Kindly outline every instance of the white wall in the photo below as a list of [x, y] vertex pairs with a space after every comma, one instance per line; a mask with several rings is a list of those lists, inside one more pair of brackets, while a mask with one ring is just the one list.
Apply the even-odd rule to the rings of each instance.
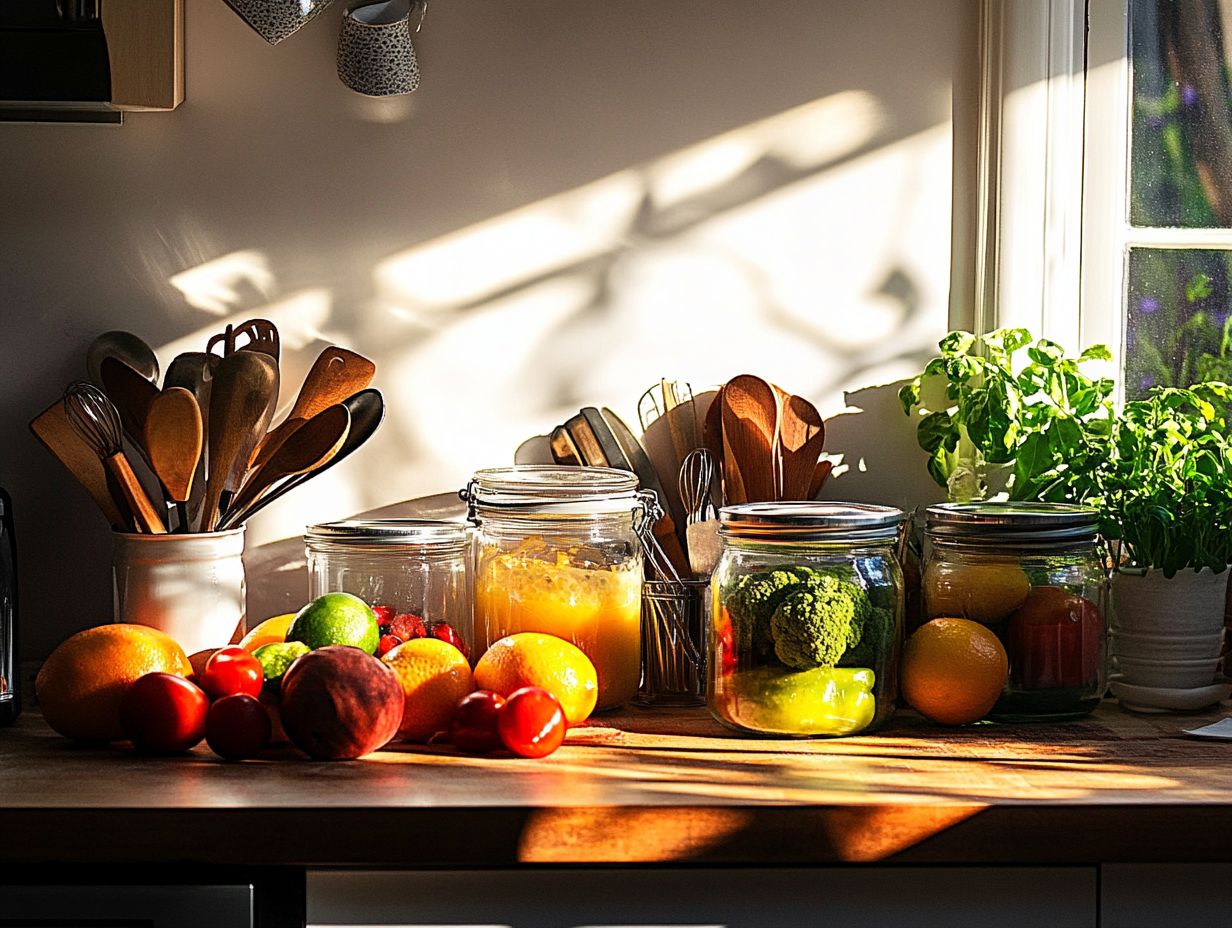
[[[84, 348], [98, 331], [123, 327], [146, 337], [165, 362], [231, 321], [264, 315], [278, 322], [284, 338], [284, 402], [324, 342], [336, 341], [372, 356], [391, 411], [383, 431], [355, 458], [271, 508], [251, 525], [253, 544], [299, 532], [304, 524], [460, 485], [474, 468], [508, 461], [516, 444], [590, 403], [611, 405], [636, 423], [636, 398], [661, 375], [709, 385], [746, 370], [761, 373], [835, 411], [846, 388], [887, 382], [917, 369], [946, 327], [950, 274], [952, 172], [970, 161], [964, 127], [953, 150], [952, 99], [966, 105], [976, 38], [974, 0], [625, 0], [452, 0], [433, 4], [418, 42], [424, 83], [411, 97], [374, 101], [348, 92], [333, 76], [333, 54], [342, 2], [277, 48], [268, 47], [219, 0], [187, 0], [187, 101], [173, 114], [133, 114], [122, 128], [0, 125], [0, 305], [5, 347], [0, 393], [0, 482], [14, 494], [18, 518], [26, 657], [44, 655], [64, 634], [110, 618], [108, 532], [90, 502], [27, 433], [26, 422], [83, 371]], [[881, 442], [860, 416], [835, 421], [828, 449], [863, 460], [830, 493], [914, 504], [932, 493], [908, 434], [881, 392], [863, 395], [900, 429]]]

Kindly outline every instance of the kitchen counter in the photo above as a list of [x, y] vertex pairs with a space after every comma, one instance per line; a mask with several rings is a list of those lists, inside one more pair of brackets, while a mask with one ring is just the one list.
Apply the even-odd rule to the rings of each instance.
[[1182, 737], [1179, 731], [1223, 717], [1225, 710], [1190, 716], [1139, 716], [1108, 702], [1087, 720], [1063, 724], [939, 729], [910, 716], [873, 735], [828, 741], [759, 740], [740, 737], [713, 723], [704, 710], [628, 711], [574, 730], [562, 750], [542, 761], [462, 756], [445, 747], [394, 747], [352, 763], [315, 763], [299, 760], [222, 763], [203, 746], [187, 757], [142, 758], [123, 748], [87, 748], [62, 740], [32, 712], [0, 735], [0, 857], [4, 862], [189, 860], [222, 865], [337, 867], [507, 866], [528, 863], [708, 863], [765, 865], [864, 862], [979, 864], [1232, 860], [1232, 743]]

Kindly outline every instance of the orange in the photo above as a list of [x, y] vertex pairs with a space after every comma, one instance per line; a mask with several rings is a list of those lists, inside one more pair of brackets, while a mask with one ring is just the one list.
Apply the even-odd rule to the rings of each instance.
[[583, 651], [569, 642], [549, 634], [525, 632], [507, 636], [493, 643], [475, 665], [475, 681], [478, 688], [494, 691], [505, 697], [522, 686], [536, 686], [545, 689], [559, 700], [569, 725], [574, 725], [586, 719], [595, 708], [598, 692], [598, 682], [595, 666]]
[[288, 613], [266, 619], [247, 632], [240, 642], [239, 646], [252, 652], [267, 644], [284, 642], [295, 617], [295, 613]]
[[435, 638], [420, 638], [405, 642], [386, 653], [381, 660], [395, 671], [404, 693], [404, 714], [398, 737], [411, 741], [428, 741], [435, 733], [447, 730], [457, 703], [475, 688], [469, 663], [455, 646]]
[[938, 618], [924, 624], [907, 641], [901, 662], [900, 675], [902, 693], [909, 704], [927, 718], [940, 724], [961, 725], [981, 719], [992, 708], [1003, 690], [1008, 674], [1008, 659], [1005, 649], [994, 633], [979, 623], [959, 618]]
[[123, 738], [119, 715], [119, 705], [128, 685], [150, 672], [166, 672], [186, 677], [193, 671], [188, 657], [174, 639], [162, 632], [143, 625], [111, 624], [84, 630], [63, 641], [45, 661], [36, 678], [36, 695], [45, 720], [58, 733], [69, 738], [92, 741], [115, 741]]

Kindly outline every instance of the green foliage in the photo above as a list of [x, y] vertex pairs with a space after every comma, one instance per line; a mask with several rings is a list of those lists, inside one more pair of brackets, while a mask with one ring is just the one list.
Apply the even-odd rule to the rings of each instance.
[[[929, 473], [956, 499], [984, 496], [988, 488], [978, 480], [984, 464], [1013, 465], [1007, 488], [1011, 500], [1074, 500], [1072, 478], [1076, 470], [1089, 468], [1107, 452], [1111, 429], [1113, 380], [1088, 376], [1082, 368], [1090, 362], [1110, 360], [1111, 354], [1104, 345], [1092, 346], [1076, 358], [1067, 358], [1061, 346], [1045, 339], [1034, 341], [1025, 329], [1000, 329], [979, 338], [967, 332], [952, 332], [939, 343], [941, 355], [929, 362], [922, 374], [899, 391], [905, 414], [919, 416], [916, 439], [929, 456]], [[933, 409], [932, 394], [945, 397]], [[934, 387], [944, 377], [944, 393]]]
[[1229, 438], [1228, 410], [1232, 405], [1232, 387], [1217, 381], [1188, 388], [1154, 388], [1145, 399], [1128, 403], [1116, 421], [1112, 437], [1112, 452], [1106, 460], [1074, 483], [1080, 499], [1098, 509], [1104, 538], [1120, 543], [1134, 565], [1162, 570], [1167, 577], [1182, 569], [1207, 567], [1220, 572], [1232, 561], [1232, 442]]

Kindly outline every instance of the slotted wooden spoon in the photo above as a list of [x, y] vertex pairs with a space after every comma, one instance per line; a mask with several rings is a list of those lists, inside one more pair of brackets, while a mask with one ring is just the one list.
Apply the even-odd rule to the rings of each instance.
[[145, 422], [145, 446], [152, 469], [162, 485], [168, 500], [176, 505], [180, 533], [188, 530], [188, 502], [203, 447], [203, 428], [201, 410], [193, 393], [186, 388], [172, 387], [161, 391], [151, 403]]
[[251, 448], [254, 437], [261, 429], [277, 379], [277, 363], [270, 355], [253, 351], [238, 351], [219, 362], [211, 388], [208, 434], [207, 484], [202, 511], [201, 525], [204, 532], [213, 530], [218, 521], [220, 499], [233, 470], [238, 467], [247, 468], [247, 458], [241, 456], [245, 447]]

